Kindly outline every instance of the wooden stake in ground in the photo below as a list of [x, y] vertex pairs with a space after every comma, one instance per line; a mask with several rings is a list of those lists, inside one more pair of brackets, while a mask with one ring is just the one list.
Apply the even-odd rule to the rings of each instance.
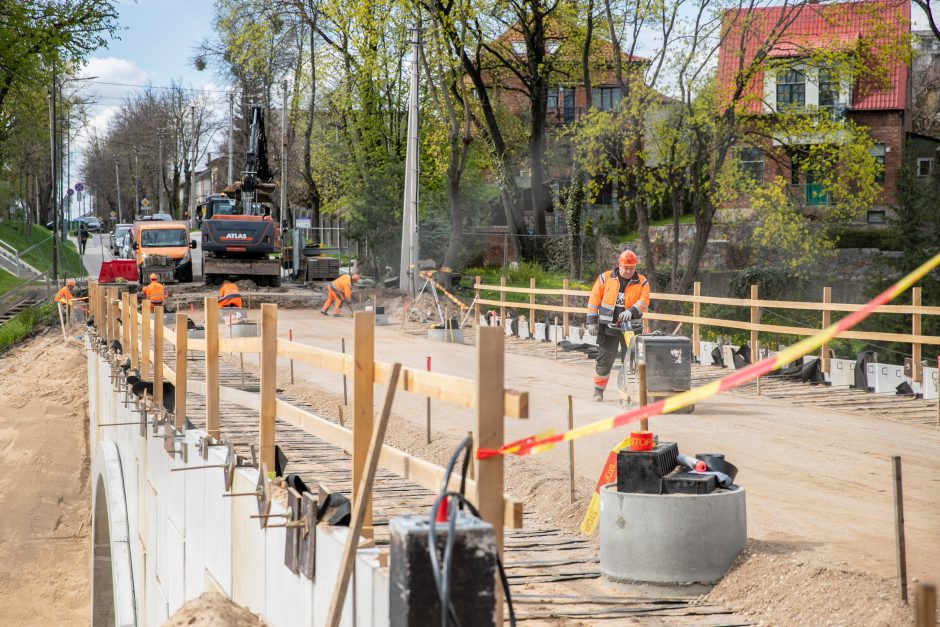
[[206, 349], [205, 356], [205, 380], [206, 392], [205, 396], [206, 408], [206, 431], [208, 436], [216, 440], [220, 438], [219, 410], [220, 404], [219, 377], [219, 365], [218, 306], [217, 299], [213, 297], [205, 297], [204, 302], [205, 321], [204, 321]]
[[[574, 503], [576, 499], [575, 474], [574, 461], [574, 444], [573, 440], [568, 440], [569, 467], [570, 499], [570, 503]], [[568, 414], [567, 418], [568, 420], [567, 425], [568, 431], [573, 430], [573, 398], [569, 394], [567, 398]]]
[[[646, 363], [642, 362], [637, 365], [638, 371], [638, 386], [639, 406], [642, 407], [647, 404], [647, 380]], [[640, 420], [640, 431], [646, 431], [649, 429], [647, 417]]]
[[[426, 443], [431, 444], [431, 400], [429, 396], [426, 400]], [[431, 370], [431, 356], [426, 356], [426, 369], [429, 373]]]
[[176, 316], [176, 337], [175, 360], [176, 372], [175, 391], [174, 426], [177, 432], [182, 432], [185, 427], [186, 412], [187, 376], [188, 363], [187, 358], [188, 338], [187, 317], [185, 313], [177, 311]]
[[[354, 313], [354, 355], [353, 396], [351, 426], [353, 431], [353, 449], [352, 453], [353, 465], [353, 505], [356, 506], [363, 498], [359, 491], [359, 487], [366, 468], [366, 460], [370, 439], [373, 433], [374, 409], [373, 394], [375, 378], [374, 373], [374, 312], [359, 312]], [[372, 518], [371, 501], [365, 498], [364, 525], [363, 535], [372, 538]]]
[[936, 627], [936, 611], [937, 607], [936, 588], [933, 584], [927, 583], [918, 583], [915, 587], [916, 606], [915, 617], [915, 627]]
[[[294, 385], [294, 360], [290, 358], [290, 377], [291, 385]], [[289, 341], [293, 341], [292, 329], [289, 329]]]
[[261, 306], [262, 315], [260, 367], [260, 426], [259, 433], [261, 464], [271, 469], [275, 467], [275, 431], [276, 409], [277, 313], [277, 305], [266, 303]]
[[380, 418], [373, 432], [366, 460], [366, 468], [358, 484], [358, 498], [353, 502], [352, 523], [349, 529], [340, 566], [339, 576], [333, 594], [326, 624], [330, 627], [337, 627], [339, 624], [359, 540], [368, 504], [371, 500], [371, 495], [378, 463], [401, 369], [401, 363], [394, 363], [392, 369]]
[[903, 501], [901, 470], [901, 456], [892, 456], [895, 509], [895, 524], [897, 547], [898, 571], [901, 601], [908, 603], [906, 561], [906, 552], [904, 528]]
[[58, 315], [60, 321], [60, 325], [63, 335], [63, 340], [67, 342], [67, 337], [61, 302], [57, 304]]
[[[342, 377], [343, 381], [343, 390], [344, 406], [348, 404], [347, 377], [345, 373], [345, 365], [344, 367], [344, 373]], [[341, 351], [344, 356], [345, 354], [345, 339], [341, 337]]]

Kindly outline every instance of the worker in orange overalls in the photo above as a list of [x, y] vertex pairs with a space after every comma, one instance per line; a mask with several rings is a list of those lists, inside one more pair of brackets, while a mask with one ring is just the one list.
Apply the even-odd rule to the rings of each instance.
[[358, 282], [360, 277], [357, 273], [353, 275], [343, 275], [334, 280], [328, 289], [328, 298], [324, 306], [321, 311], [321, 315], [327, 315], [331, 304], [335, 302], [334, 316], [337, 317], [341, 316], [340, 310], [343, 302], [351, 302], [351, 291], [353, 282]]
[[631, 250], [625, 250], [619, 257], [617, 267], [599, 275], [594, 284], [588, 301], [587, 330], [597, 337], [598, 354], [595, 369], [593, 401], [599, 402], [603, 400], [603, 393], [607, 385], [614, 361], [624, 346], [625, 341], [623, 331], [620, 327], [631, 320], [639, 320], [648, 309], [650, 301], [650, 287], [646, 277], [636, 272], [637, 256]]
[[142, 292], [146, 298], [154, 306], [164, 304], [165, 294], [165, 288], [158, 280], [157, 274], [153, 273], [150, 276], [150, 282], [147, 286], [143, 288]]
[[241, 308], [243, 305], [241, 296], [238, 288], [235, 284], [228, 280], [225, 280], [219, 290], [218, 305], [220, 308], [229, 307], [234, 307]]
[[74, 279], [68, 279], [66, 285], [61, 288], [57, 293], [54, 299], [54, 303], [61, 303], [71, 307], [73, 299], [75, 298], [69, 288], [75, 287], [76, 283]]

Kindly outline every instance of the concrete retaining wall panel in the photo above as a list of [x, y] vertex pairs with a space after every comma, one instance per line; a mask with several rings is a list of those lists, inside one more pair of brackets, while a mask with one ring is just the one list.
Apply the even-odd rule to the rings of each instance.
[[[231, 596], [233, 592], [232, 561], [233, 546], [232, 541], [232, 499], [223, 497], [225, 490], [225, 480], [222, 472], [210, 472], [205, 475], [205, 512], [204, 523], [205, 551], [205, 568], [224, 593]], [[219, 447], [212, 447], [209, 452], [207, 464], [220, 464], [224, 463], [226, 449]]]
[[[309, 627], [313, 626], [312, 617], [314, 588], [313, 583], [305, 577], [293, 574], [284, 562], [284, 555], [286, 532], [285, 528], [271, 528], [264, 531], [266, 546], [266, 608], [265, 619], [274, 627]], [[285, 513], [284, 509], [275, 504], [271, 508], [271, 513]], [[272, 519], [272, 524], [280, 524], [283, 519]]]
[[[233, 581], [232, 598], [238, 603], [257, 613], [265, 613], [265, 546], [264, 535], [257, 519], [249, 518], [258, 513], [257, 502], [254, 497], [232, 497], [232, 519], [231, 548]], [[237, 493], [251, 492], [255, 490], [259, 472], [253, 468], [236, 470], [233, 491]]]
[[167, 592], [168, 610], [170, 614], [176, 612], [184, 603], [186, 598], [185, 591], [185, 542], [183, 534], [177, 528], [170, 520], [164, 527], [162, 550], [164, 557], [163, 561], [166, 565], [167, 573], [166, 578], [161, 580]]
[[[336, 527], [330, 528], [323, 525], [318, 525], [316, 532], [317, 549], [315, 563], [315, 569], [317, 580], [314, 592], [314, 625], [324, 625], [327, 619], [335, 581], [337, 579], [344, 546], [348, 532], [348, 528]], [[352, 594], [347, 590], [340, 627], [353, 627]]]
[[358, 551], [355, 568], [356, 599], [356, 616], [358, 624], [368, 624], [374, 627], [386, 627], [389, 623], [389, 592], [387, 571], [380, 568], [378, 560], [378, 549], [368, 549]]
[[184, 466], [179, 454], [172, 456], [165, 455], [166, 463], [166, 481], [163, 485], [167, 486], [164, 490], [171, 498], [166, 498], [167, 514], [169, 520], [185, 537], [186, 529], [185, 506], [185, 476], [189, 472], [172, 472], [171, 469]]
[[[221, 469], [207, 469], [173, 473], [184, 476], [184, 488], [185, 540], [184, 555], [185, 559], [184, 572], [184, 594], [187, 599], [199, 596], [205, 589], [205, 478], [208, 473], [222, 474]], [[189, 465], [204, 465], [203, 460], [198, 455], [189, 458]], [[195, 435], [191, 432], [187, 434], [187, 442], [196, 440]], [[195, 452], [191, 446], [190, 451]]]

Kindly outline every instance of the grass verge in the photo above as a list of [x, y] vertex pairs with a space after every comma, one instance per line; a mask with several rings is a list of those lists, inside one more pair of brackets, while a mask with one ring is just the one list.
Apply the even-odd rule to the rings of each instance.
[[24, 310], [4, 324], [0, 325], [0, 353], [4, 352], [9, 348], [32, 334], [43, 326], [52, 322], [56, 313], [56, 306], [51, 302]]
[[0, 270], [0, 295], [2, 295], [23, 283], [23, 280], [9, 273], [4, 270]]
[[[50, 231], [41, 226], [33, 225], [29, 227], [23, 222], [0, 221], [0, 239], [20, 251], [25, 251], [37, 244], [41, 244], [23, 255], [23, 260], [41, 272], [51, 269], [53, 257], [53, 244]], [[60, 259], [60, 276], [72, 277], [85, 275], [84, 267], [74, 243], [67, 241], [59, 247]]]

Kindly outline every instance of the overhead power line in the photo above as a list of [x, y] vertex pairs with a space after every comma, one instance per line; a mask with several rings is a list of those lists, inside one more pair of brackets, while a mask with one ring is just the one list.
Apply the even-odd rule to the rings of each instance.
[[157, 89], [171, 91], [182, 91], [202, 93], [229, 94], [231, 90], [217, 90], [190, 88], [179, 86], [165, 86], [149, 84], [136, 84], [117, 82], [88, 80], [84, 83], [90, 84], [143, 88]]

